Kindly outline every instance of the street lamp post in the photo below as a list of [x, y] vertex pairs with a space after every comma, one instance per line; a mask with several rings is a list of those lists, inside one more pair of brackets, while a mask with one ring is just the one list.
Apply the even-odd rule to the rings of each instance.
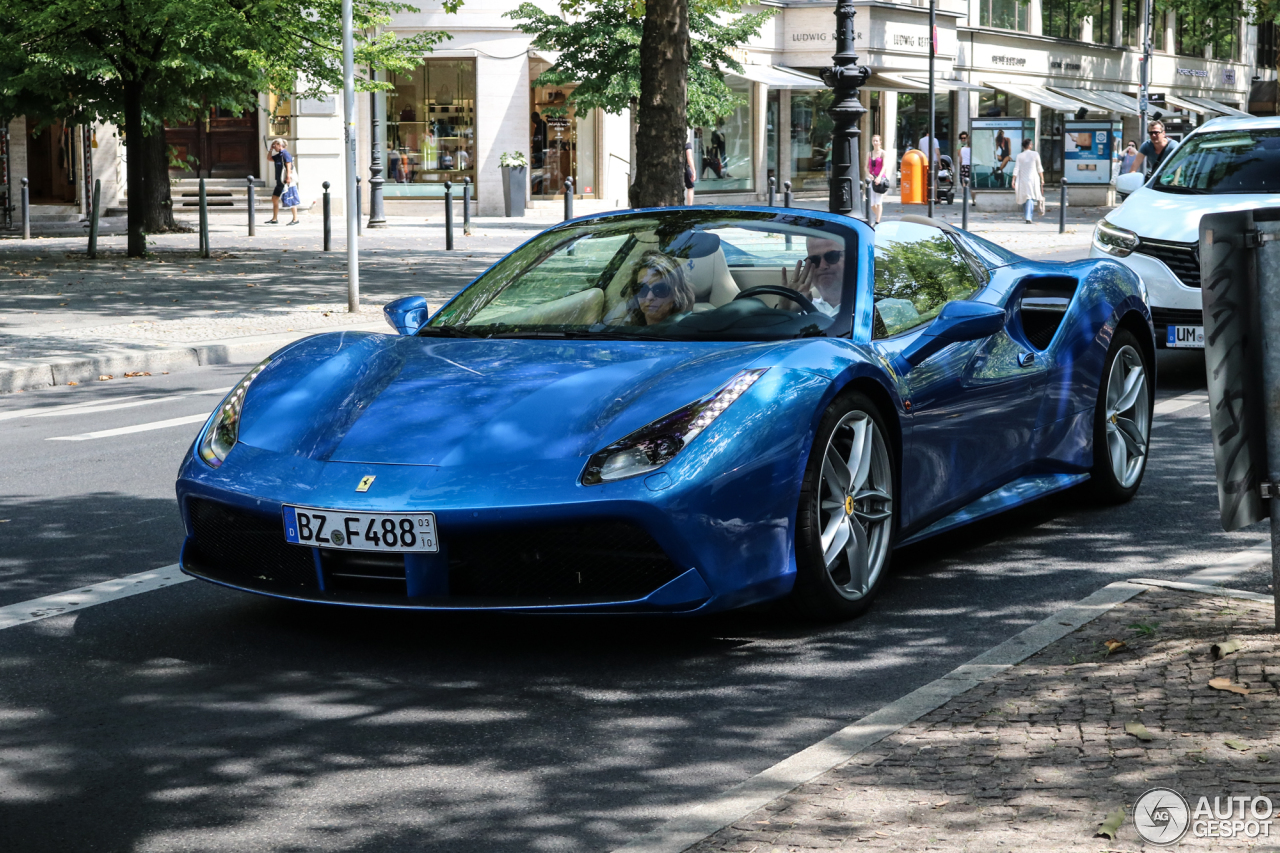
[[832, 167], [829, 188], [829, 211], [853, 216], [859, 197], [860, 173], [858, 139], [860, 132], [858, 125], [866, 110], [860, 102], [858, 90], [870, 76], [869, 68], [858, 65], [854, 44], [854, 31], [855, 8], [853, 0], [838, 0], [836, 11], [836, 52], [833, 56], [833, 65], [823, 70], [822, 77], [825, 83], [834, 90], [833, 102], [829, 112], [834, 124], [832, 135], [830, 160]]
[[[371, 93], [372, 103], [372, 143], [369, 186], [370, 198], [370, 212], [367, 228], [381, 228], [386, 227], [384, 198], [383, 193], [383, 129], [386, 125], [386, 96], [384, 91], [379, 90]], [[377, 71], [372, 76], [378, 82], [384, 80], [385, 72]]]

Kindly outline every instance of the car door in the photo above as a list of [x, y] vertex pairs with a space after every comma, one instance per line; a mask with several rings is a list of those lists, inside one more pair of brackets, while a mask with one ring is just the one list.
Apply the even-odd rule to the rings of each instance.
[[903, 533], [910, 533], [1012, 480], [1028, 462], [1044, 374], [1027, 360], [1026, 348], [1013, 340], [1005, 329], [987, 338], [952, 344], [912, 368], [896, 357], [928, 326], [947, 302], [960, 299], [981, 299], [986, 282], [982, 269], [970, 263], [945, 231], [919, 222], [882, 223], [877, 230], [875, 257], [875, 313], [872, 345], [895, 371], [912, 422], [903, 446], [901, 516]]

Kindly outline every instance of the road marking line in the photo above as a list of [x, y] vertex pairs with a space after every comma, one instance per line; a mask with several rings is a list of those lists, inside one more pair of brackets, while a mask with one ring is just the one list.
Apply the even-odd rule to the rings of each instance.
[[209, 412], [152, 422], [67, 436], [48, 437], [44, 440], [80, 441], [117, 436], [203, 422], [210, 417]]
[[111, 411], [177, 400], [200, 395], [224, 395], [230, 391], [231, 387], [183, 393], [171, 396], [140, 399], [136, 395], [99, 402], [78, 403], [45, 407], [37, 407], [5, 412], [0, 412], [0, 421], [22, 418], [51, 417]]
[[[614, 853], [679, 853], [807, 782], [850, 760], [853, 756], [987, 680], [1003, 672], [1147, 589], [1142, 582], [1119, 581], [1108, 585], [1012, 637], [939, 678], [886, 705], [811, 746], [792, 755], [743, 782], [716, 795], [619, 848]], [[1194, 584], [1199, 592], [1210, 574], [1220, 582], [1244, 572], [1257, 563], [1259, 550], [1268, 543], [1240, 551], [1215, 563], [1216, 567], [1181, 578], [1180, 582]]]
[[0, 630], [72, 612], [96, 605], [132, 596], [188, 581], [194, 579], [181, 573], [177, 563], [157, 569], [103, 582], [79, 589], [0, 607]]
[[1206, 391], [1195, 391], [1157, 402], [1154, 407], [1154, 415], [1167, 415], [1195, 405], [1210, 402]]

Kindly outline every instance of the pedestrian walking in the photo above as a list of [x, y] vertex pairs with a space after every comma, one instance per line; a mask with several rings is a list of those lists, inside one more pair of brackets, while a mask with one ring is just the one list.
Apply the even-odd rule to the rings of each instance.
[[686, 143], [684, 155], [685, 162], [684, 167], [685, 205], [694, 205], [694, 188], [697, 178], [694, 160], [694, 149], [693, 142], [691, 141]]
[[1129, 171], [1135, 172], [1146, 169], [1144, 173], [1148, 176], [1155, 172], [1169, 155], [1178, 148], [1178, 142], [1167, 137], [1165, 133], [1165, 127], [1161, 121], [1155, 120], [1148, 124], [1148, 140], [1139, 147], [1137, 156]]
[[288, 225], [297, 224], [299, 220], [297, 211], [300, 201], [293, 158], [287, 149], [287, 142], [280, 137], [271, 142], [270, 159], [275, 163], [275, 186], [272, 197], [273, 217], [266, 224], [278, 224], [278, 216], [281, 205], [291, 210], [292, 218]]
[[888, 180], [888, 161], [879, 135], [873, 135], [871, 142], [871, 151], [867, 159], [866, 172], [871, 183], [870, 198], [871, 211], [874, 217], [873, 226], [881, 222], [883, 200], [890, 188]]
[[1022, 151], [1015, 160], [1012, 179], [1016, 195], [1017, 203], [1023, 207], [1025, 223], [1032, 223], [1033, 205], [1038, 205], [1040, 214], [1044, 215], [1043, 176], [1043, 167], [1038, 153], [1033, 148], [1033, 140], [1025, 137], [1022, 141]]
[[962, 186], [969, 186], [971, 181], [972, 171], [971, 147], [970, 146], [968, 133], [963, 131], [959, 134], [960, 152], [960, 158], [959, 173]]
[[1133, 170], [1133, 165], [1137, 156], [1137, 147], [1135, 142], [1130, 140], [1125, 148], [1122, 159], [1119, 174], [1125, 174]]

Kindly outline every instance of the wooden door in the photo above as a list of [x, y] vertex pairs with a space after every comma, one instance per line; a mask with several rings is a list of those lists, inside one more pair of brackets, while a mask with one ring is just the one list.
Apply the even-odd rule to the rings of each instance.
[[255, 173], [258, 167], [258, 111], [255, 107], [239, 114], [220, 108], [213, 108], [203, 121], [169, 126], [166, 131], [167, 143], [174, 147], [177, 158], [185, 161], [188, 156], [195, 157], [196, 163], [191, 170], [173, 169], [174, 176], [242, 178]]

